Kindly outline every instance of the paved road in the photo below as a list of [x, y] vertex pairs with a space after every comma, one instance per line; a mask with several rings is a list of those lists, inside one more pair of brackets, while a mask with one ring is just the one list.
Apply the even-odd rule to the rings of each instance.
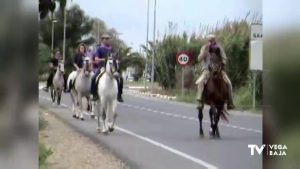
[[61, 107], [53, 106], [49, 98], [49, 94], [41, 91], [39, 97], [40, 105], [53, 111], [59, 117], [78, 131], [89, 137], [96, 142], [105, 146], [133, 168], [150, 169], [192, 169], [213, 168], [226, 169], [258, 169], [262, 168], [262, 160], [261, 156], [251, 156], [247, 144], [262, 144], [262, 117], [257, 115], [245, 114], [237, 112], [231, 114], [228, 124], [221, 122], [220, 128], [221, 140], [213, 140], [209, 138], [208, 133], [209, 128], [208, 117], [208, 113], [204, 113], [204, 126], [205, 138], [198, 137], [198, 124], [196, 111], [194, 105], [138, 96], [127, 90], [124, 96], [125, 103], [118, 105], [117, 109], [118, 113], [117, 126], [117, 130], [108, 136], [96, 133], [96, 121], [86, 118], [86, 121], [79, 121], [72, 118], [70, 108], [71, 103], [69, 95], [64, 95], [62, 100], [63, 104]]

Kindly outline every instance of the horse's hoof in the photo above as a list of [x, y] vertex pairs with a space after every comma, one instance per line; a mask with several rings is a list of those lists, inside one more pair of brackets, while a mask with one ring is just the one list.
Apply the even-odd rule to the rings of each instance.
[[101, 133], [101, 129], [99, 128], [96, 129], [98, 133]]
[[77, 117], [74, 113], [72, 117], [76, 119], [77, 119]]
[[95, 119], [95, 115], [91, 115], [90, 117], [91, 119]]
[[112, 126], [110, 129], [109, 127], [109, 132], [113, 132], [114, 130], [114, 128]]
[[107, 136], [109, 132], [106, 130], [107, 131], [102, 131], [102, 133], [106, 136]]
[[83, 116], [82, 118], [80, 118], [81, 121], [85, 121], [84, 120]]
[[201, 133], [198, 135], [202, 138], [204, 138], [204, 134], [202, 133]]

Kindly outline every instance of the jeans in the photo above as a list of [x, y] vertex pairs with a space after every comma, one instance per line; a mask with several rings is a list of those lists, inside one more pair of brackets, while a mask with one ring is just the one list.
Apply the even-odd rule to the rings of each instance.
[[55, 73], [55, 69], [51, 69], [50, 72], [49, 76], [48, 77], [46, 87], [49, 88], [52, 84], [53, 78]]
[[91, 94], [96, 95], [97, 94], [97, 90], [96, 79], [99, 74], [100, 74], [101, 70], [101, 68], [98, 68], [95, 72], [95, 73], [92, 78], [91, 87]]

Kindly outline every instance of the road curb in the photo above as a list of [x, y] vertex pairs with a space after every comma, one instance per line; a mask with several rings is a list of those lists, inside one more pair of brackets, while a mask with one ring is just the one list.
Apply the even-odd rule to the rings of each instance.
[[153, 97], [162, 99], [167, 100], [176, 100], [177, 98], [176, 96], [164, 95], [156, 93], [146, 92], [135, 91], [131, 91], [132, 93], [137, 94], [143, 96], [149, 97]]

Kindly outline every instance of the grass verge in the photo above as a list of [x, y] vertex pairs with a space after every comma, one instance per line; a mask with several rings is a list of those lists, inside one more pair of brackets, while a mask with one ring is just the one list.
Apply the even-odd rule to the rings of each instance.
[[[53, 153], [50, 148], [49, 150], [44, 143], [40, 142], [39, 143], [39, 169], [46, 169], [48, 168], [47, 163], [47, 158]], [[39, 131], [43, 130], [47, 127], [48, 123], [45, 119], [41, 117], [41, 115], [39, 117]], [[39, 113], [40, 115], [41, 113], [41, 112]]]

